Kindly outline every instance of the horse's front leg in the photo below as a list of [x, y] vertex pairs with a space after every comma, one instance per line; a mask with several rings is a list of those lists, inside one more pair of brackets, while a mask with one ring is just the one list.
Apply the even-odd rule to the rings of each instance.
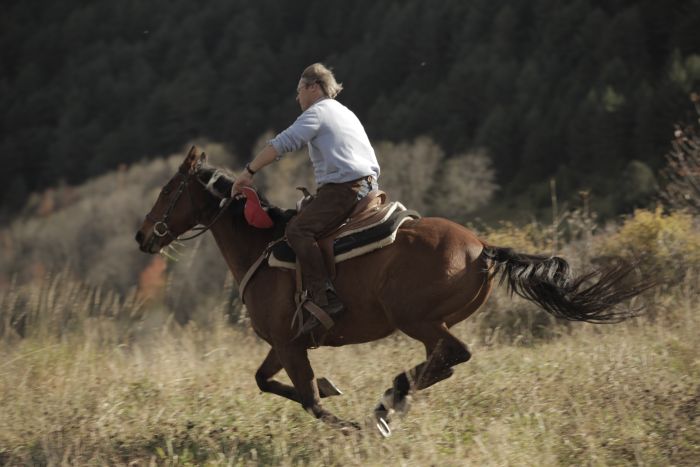
[[[294, 387], [277, 381], [272, 379], [282, 368], [282, 364], [274, 348], [272, 348], [257, 371], [255, 377], [258, 386], [261, 391], [276, 394], [291, 400], [301, 403], [301, 400]], [[343, 394], [331, 381], [326, 378], [321, 378], [316, 381], [319, 392], [321, 398]]]
[[308, 356], [307, 349], [300, 346], [286, 346], [277, 350], [277, 354], [284, 368], [291, 380], [293, 384], [302, 406], [305, 410], [324, 422], [342, 428], [360, 428], [357, 423], [341, 420], [321, 406], [319, 390]]

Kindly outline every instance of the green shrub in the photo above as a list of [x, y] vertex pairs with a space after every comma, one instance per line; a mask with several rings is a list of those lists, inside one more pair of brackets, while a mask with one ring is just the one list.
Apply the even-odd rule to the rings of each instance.
[[491, 245], [511, 248], [519, 252], [530, 254], [544, 254], [551, 251], [551, 241], [550, 228], [545, 227], [538, 223], [532, 222], [523, 226], [518, 226], [511, 222], [507, 221], [501, 221], [496, 228], [486, 227], [480, 234], [481, 238]]
[[620, 256], [628, 260], [638, 261], [644, 273], [655, 275], [661, 281], [676, 281], [684, 278], [689, 270], [700, 270], [700, 231], [689, 214], [677, 211], [665, 215], [660, 207], [655, 210], [636, 210], [632, 216], [628, 218], [616, 233], [602, 240], [598, 250], [601, 256]]

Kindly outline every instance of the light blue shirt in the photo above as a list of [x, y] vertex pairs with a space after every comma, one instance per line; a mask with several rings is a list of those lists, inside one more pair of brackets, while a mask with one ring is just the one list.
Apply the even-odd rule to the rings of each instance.
[[371, 175], [378, 179], [380, 170], [373, 148], [362, 125], [354, 113], [334, 99], [324, 98], [313, 104], [297, 118], [291, 126], [269, 141], [279, 155], [298, 150], [307, 145], [313, 166], [317, 187], [329, 183], [341, 183], [354, 180]]

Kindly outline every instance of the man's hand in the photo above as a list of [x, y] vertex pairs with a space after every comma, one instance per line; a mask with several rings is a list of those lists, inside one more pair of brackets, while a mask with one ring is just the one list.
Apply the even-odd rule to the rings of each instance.
[[238, 176], [232, 188], [231, 197], [233, 197], [240, 192], [243, 187], [253, 187], [253, 177], [248, 171], [244, 169]]

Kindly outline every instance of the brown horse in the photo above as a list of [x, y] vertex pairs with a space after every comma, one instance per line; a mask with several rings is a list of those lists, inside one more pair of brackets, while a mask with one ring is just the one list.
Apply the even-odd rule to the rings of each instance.
[[[340, 346], [378, 340], [398, 330], [425, 344], [426, 360], [396, 377], [375, 410], [378, 427], [384, 435], [389, 435], [388, 416], [392, 410], [401, 410], [410, 391], [423, 389], [451, 376], [455, 365], [468, 361], [471, 355], [466, 345], [450, 332], [450, 327], [472, 315], [488, 298], [496, 272], [512, 291], [535, 302], [557, 317], [571, 320], [595, 322], [614, 322], [633, 316], [634, 312], [619, 310], [614, 306], [650, 287], [648, 283], [634, 284], [623, 289], [617, 285], [632, 270], [624, 265], [602, 273], [572, 278], [566, 260], [514, 253], [511, 249], [489, 246], [469, 230], [446, 219], [424, 218], [403, 223], [392, 245], [337, 264], [335, 286], [347, 310], [328, 332], [319, 326], [313, 334], [296, 338], [291, 325], [295, 311], [295, 275], [293, 271], [262, 265], [245, 290], [245, 301], [254, 331], [272, 347], [255, 376], [260, 389], [296, 401], [317, 418], [340, 427], [358, 427], [355, 423], [340, 420], [321, 406], [320, 399], [339, 393], [326, 379], [316, 380], [306, 352], [322, 339], [322, 346]], [[268, 211], [275, 221], [275, 228], [258, 229], [248, 225], [243, 215], [244, 199], [234, 199], [220, 208], [222, 198], [226, 198], [233, 181], [206, 163], [206, 156], [193, 147], [175, 175], [165, 186], [136, 236], [142, 251], [155, 253], [198, 224], [206, 225], [211, 231], [233, 275], [239, 283], [270, 243], [283, 235], [285, 221], [291, 213], [272, 207]], [[284, 368], [294, 387], [273, 380], [274, 375]]]

